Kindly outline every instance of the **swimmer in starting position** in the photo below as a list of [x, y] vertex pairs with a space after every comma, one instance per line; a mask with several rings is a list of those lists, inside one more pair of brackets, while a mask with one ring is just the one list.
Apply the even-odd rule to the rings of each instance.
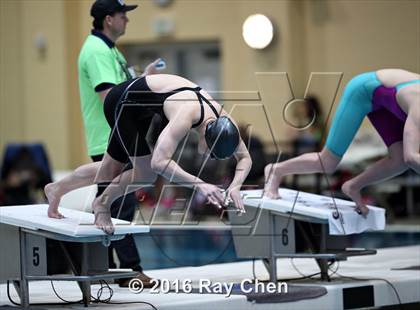
[[279, 199], [278, 188], [283, 176], [293, 174], [326, 173], [333, 173], [357, 132], [363, 120], [367, 116], [387, 146], [388, 150], [388, 156], [372, 164], [360, 174], [343, 184], [342, 191], [356, 203], [356, 211], [366, 216], [369, 210], [361, 199], [360, 190], [367, 186], [398, 175], [410, 168], [420, 175], [420, 75], [400, 69], [385, 69], [374, 72], [363, 73], [353, 78], [347, 85], [345, 89], [331, 126], [325, 146], [321, 152], [308, 153], [280, 163], [270, 164], [265, 167], [265, 196], [274, 199]]
[[[77, 168], [73, 173], [57, 182], [48, 184], [44, 189], [49, 202], [48, 217], [63, 218], [58, 209], [59, 201], [63, 195], [75, 189], [95, 183], [106, 188], [94, 201], [92, 207], [95, 214], [95, 225], [106, 233], [112, 234], [114, 230], [110, 214], [110, 206], [115, 199], [139, 188], [152, 184], [159, 174], [172, 181], [188, 187], [194, 187], [206, 197], [208, 202], [221, 207], [229, 198], [240, 212], [245, 212], [240, 195], [240, 189], [250, 170], [252, 163], [250, 156], [239, 134], [237, 126], [220, 104], [213, 100], [208, 93], [192, 82], [179, 76], [162, 74], [156, 74], [130, 80], [113, 87], [104, 100], [104, 111], [107, 121], [112, 129], [106, 154], [101, 162], [90, 163]], [[199, 136], [198, 152], [216, 159], [225, 159], [234, 155], [237, 161], [235, 175], [230, 185], [224, 193], [218, 186], [206, 183], [199, 178], [184, 171], [172, 158], [179, 144], [190, 130], [195, 130]], [[146, 137], [151, 126], [156, 137], [152, 151]], [[132, 164], [132, 169], [126, 169], [128, 163]]]

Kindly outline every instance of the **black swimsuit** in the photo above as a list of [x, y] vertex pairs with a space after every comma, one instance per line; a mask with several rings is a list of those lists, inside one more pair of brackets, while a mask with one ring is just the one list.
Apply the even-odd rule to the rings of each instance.
[[147, 84], [145, 78], [142, 77], [126, 81], [112, 88], [106, 97], [104, 104], [104, 113], [111, 130], [107, 152], [111, 157], [118, 161], [125, 163], [129, 161], [129, 157], [145, 156], [151, 154], [151, 150], [157, 139], [162, 131], [169, 122], [164, 113], [163, 108], [163, 104], [167, 98], [177, 93], [184, 91], [192, 91], [196, 93], [201, 109], [201, 115], [199, 120], [191, 128], [198, 127], [204, 119], [204, 108], [203, 101], [207, 103], [217, 117], [219, 117], [219, 113], [213, 105], [200, 93], [201, 87], [182, 87], [166, 93], [156, 93], [152, 91]]

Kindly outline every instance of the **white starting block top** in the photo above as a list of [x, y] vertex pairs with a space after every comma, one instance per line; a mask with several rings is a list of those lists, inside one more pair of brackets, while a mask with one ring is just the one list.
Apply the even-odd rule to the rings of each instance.
[[[330, 235], [346, 235], [358, 233], [371, 230], [384, 230], [385, 226], [385, 209], [369, 206], [370, 211], [366, 218], [358, 214], [355, 210], [355, 203], [350, 201], [298, 191], [283, 188], [279, 188], [279, 193], [282, 199], [274, 200], [262, 196], [262, 190], [256, 190], [242, 191], [244, 204], [251, 207], [262, 208], [280, 213], [290, 214], [294, 205], [293, 213], [302, 216], [328, 221]], [[335, 204], [341, 216], [337, 216]]]
[[[70, 209], [60, 208], [60, 212], [66, 217], [63, 219], [48, 218], [47, 214], [48, 204], [39, 204], [37, 205], [16, 206], [4, 207], [0, 207], [0, 223], [36, 230], [42, 230], [72, 237], [82, 237], [103, 236], [106, 234], [94, 225], [94, 214]], [[133, 234], [140, 233], [149, 233], [149, 226], [141, 225], [133, 225], [127, 221], [116, 219], [112, 219], [115, 229], [114, 235], [124, 235], [129, 233]]]

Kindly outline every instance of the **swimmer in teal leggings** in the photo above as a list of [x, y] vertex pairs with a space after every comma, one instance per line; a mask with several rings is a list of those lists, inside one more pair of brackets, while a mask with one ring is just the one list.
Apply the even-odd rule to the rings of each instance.
[[388, 148], [388, 155], [370, 166], [357, 176], [343, 184], [342, 191], [356, 203], [356, 211], [364, 215], [370, 211], [362, 201], [360, 191], [367, 186], [400, 174], [410, 168], [420, 174], [420, 75], [400, 69], [386, 69], [373, 72], [364, 73], [355, 77], [347, 84], [333, 120], [326, 143], [321, 152], [308, 153], [283, 162], [267, 165], [265, 169], [265, 184], [264, 195], [269, 198], [279, 199], [278, 188], [283, 176], [293, 174], [326, 173], [333, 173], [357, 132], [363, 120], [367, 116], [381, 137]]

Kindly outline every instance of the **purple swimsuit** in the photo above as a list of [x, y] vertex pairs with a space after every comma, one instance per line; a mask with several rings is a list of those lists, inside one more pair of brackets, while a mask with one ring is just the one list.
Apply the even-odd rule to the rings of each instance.
[[379, 134], [387, 146], [389, 146], [396, 142], [403, 140], [403, 135], [404, 127], [407, 116], [405, 112], [400, 107], [396, 99], [397, 91], [397, 87], [388, 88], [384, 86], [379, 86], [374, 91], [372, 103], [372, 112], [368, 113], [368, 118]]
[[416, 83], [420, 83], [420, 80], [414, 80], [399, 84], [394, 87], [385, 87], [377, 77], [376, 72], [367, 72], [356, 76], [349, 81], [345, 88], [338, 107], [335, 114], [326, 142], [326, 146], [331, 152], [337, 156], [342, 157], [353, 140], [362, 123], [363, 119], [367, 116], [385, 143], [388, 147], [394, 143], [403, 140], [404, 127], [407, 117], [406, 113], [402, 110], [397, 101], [396, 94], [405, 86]]

